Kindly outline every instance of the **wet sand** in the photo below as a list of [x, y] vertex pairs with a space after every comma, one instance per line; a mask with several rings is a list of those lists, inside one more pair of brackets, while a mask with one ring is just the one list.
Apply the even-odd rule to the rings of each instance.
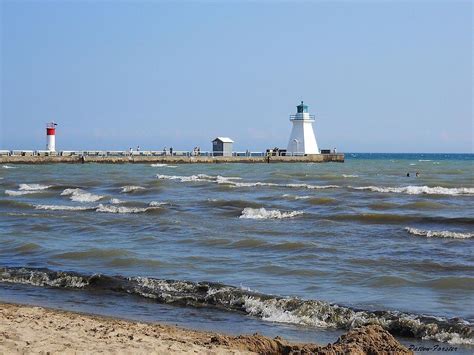
[[344, 353], [359, 354], [376, 353], [385, 354], [389, 353], [410, 354], [411, 352], [380, 327], [374, 325], [355, 329], [340, 337], [335, 343], [326, 345], [290, 343], [279, 337], [272, 339], [258, 334], [250, 335], [232, 336], [211, 332], [205, 332], [158, 324], [150, 324], [38, 307], [0, 303], [0, 353], [10, 354], [27, 353], [59, 353], [63, 354], [82, 353], [120, 353], [139, 354], [160, 353], [239, 354], [331, 354]]

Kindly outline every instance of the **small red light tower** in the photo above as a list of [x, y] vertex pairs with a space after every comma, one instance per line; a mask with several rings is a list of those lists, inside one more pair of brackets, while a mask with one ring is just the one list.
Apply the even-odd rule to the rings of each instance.
[[57, 124], [54, 122], [50, 122], [46, 124], [46, 131], [47, 137], [46, 150], [51, 151], [49, 152], [54, 152], [56, 151], [55, 146], [55, 136], [56, 128]]

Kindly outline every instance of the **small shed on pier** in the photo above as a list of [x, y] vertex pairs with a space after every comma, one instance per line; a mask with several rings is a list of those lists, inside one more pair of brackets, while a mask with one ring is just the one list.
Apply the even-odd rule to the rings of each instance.
[[217, 137], [212, 141], [213, 145], [213, 155], [216, 156], [232, 156], [233, 149], [233, 145], [234, 141], [231, 139], [227, 137]]

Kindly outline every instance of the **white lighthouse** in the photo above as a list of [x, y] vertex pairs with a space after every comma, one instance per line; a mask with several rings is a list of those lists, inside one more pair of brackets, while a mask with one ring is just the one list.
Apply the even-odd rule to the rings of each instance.
[[320, 154], [314, 132], [312, 123], [315, 121], [315, 116], [308, 113], [308, 106], [301, 101], [301, 104], [297, 106], [297, 113], [294, 115], [290, 115], [290, 121], [292, 121], [293, 125], [287, 148], [287, 155], [303, 155]]
[[56, 151], [55, 146], [55, 132], [57, 124], [53, 122], [49, 122], [51, 123], [47, 123], [46, 128], [47, 141], [46, 144], [46, 150], [51, 151], [49, 152], [54, 152]]

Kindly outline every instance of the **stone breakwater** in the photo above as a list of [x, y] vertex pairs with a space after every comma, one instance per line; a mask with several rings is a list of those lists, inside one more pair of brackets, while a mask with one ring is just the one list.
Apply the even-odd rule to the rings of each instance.
[[265, 156], [257, 157], [233, 156], [231, 157], [219, 156], [214, 157], [204, 156], [117, 156], [113, 157], [109, 156], [18, 156], [16, 155], [0, 157], [0, 164], [38, 164], [61, 163], [101, 163], [112, 164], [135, 163], [153, 163], [176, 164], [182, 164], [201, 163], [205, 164], [222, 163], [309, 163], [344, 162], [344, 154], [319, 154], [321, 155], [296, 156]]

